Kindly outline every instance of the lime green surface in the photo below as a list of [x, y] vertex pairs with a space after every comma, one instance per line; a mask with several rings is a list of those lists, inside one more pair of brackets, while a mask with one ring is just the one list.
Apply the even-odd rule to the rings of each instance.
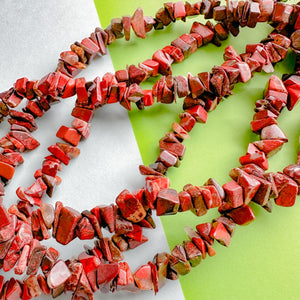
[[[300, 299], [300, 204], [297, 198], [298, 202], [293, 208], [284, 208], [275, 206], [272, 215], [256, 205], [251, 205], [257, 218], [254, 222], [247, 226], [237, 228], [229, 248], [215, 244], [216, 256], [205, 260], [187, 276], [181, 277], [180, 281], [186, 299]], [[209, 115], [207, 124], [197, 124], [190, 135], [191, 139], [184, 141], [187, 151], [179, 169], [171, 168], [168, 173], [173, 188], [180, 190], [187, 183], [202, 185], [209, 177], [213, 177], [222, 184], [229, 180], [228, 170], [239, 165], [238, 160], [239, 156], [244, 155], [249, 142], [257, 140], [258, 136], [251, 132], [249, 124], [252, 119], [255, 100], [262, 98], [262, 93], [270, 75], [256, 73], [252, 80], [245, 84], [238, 84], [233, 91], [234, 95], [225, 100]], [[171, 127], [172, 122], [178, 121], [178, 113], [182, 111], [182, 98], [175, 104], [167, 105], [157, 104], [140, 112], [135, 108], [129, 115], [143, 160], [146, 165], [154, 161], [158, 153], [158, 141]], [[182, 34], [188, 32], [193, 21], [202, 19], [198, 17], [184, 23], [179, 21], [164, 30], [148, 33], [145, 40], [137, 38], [133, 34], [130, 42], [119, 40], [109, 47], [115, 70], [125, 68], [127, 64], [135, 64], [151, 57], [156, 50], [160, 49]], [[209, 71], [215, 65], [220, 65], [223, 61], [223, 52], [225, 47], [231, 43], [240, 54], [247, 43], [257, 43], [271, 31], [271, 27], [260, 23], [255, 30], [244, 28], [239, 36], [235, 38], [231, 37], [219, 48], [213, 45], [209, 45], [202, 48], [180, 64], [173, 65], [173, 74], [177, 75], [196, 74], [202, 71]], [[279, 125], [288, 136], [289, 141], [280, 152], [269, 160], [271, 171], [281, 171], [283, 167], [295, 161], [297, 151], [299, 147], [298, 139], [300, 132], [300, 104], [291, 112], [284, 110], [279, 119]], [[132, 15], [137, 6], [143, 7], [145, 15], [153, 15], [164, 2], [159, 0], [146, 1], [120, 0], [95, 1], [102, 27], [106, 27], [112, 18], [128, 14]], [[170, 248], [187, 238], [183, 228], [186, 224], [192, 227], [200, 223], [210, 221], [218, 213], [212, 209], [206, 216], [199, 218], [189, 212], [161, 218]], [[290, 54], [284, 62], [277, 65], [275, 74], [279, 75], [290, 72], [294, 57]], [[151, 88], [156, 79], [144, 84], [142, 88]]]

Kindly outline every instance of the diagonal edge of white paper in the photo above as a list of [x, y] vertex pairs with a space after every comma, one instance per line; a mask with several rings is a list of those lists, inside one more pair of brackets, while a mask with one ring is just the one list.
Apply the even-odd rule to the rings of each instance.
[[[59, 53], [68, 49], [71, 43], [89, 35], [95, 27], [100, 25], [95, 6], [92, 0], [39, 1], [25, 0], [20, 2], [5, 0], [1, 4], [0, 18], [1, 22], [0, 38], [2, 45], [2, 58], [0, 62], [0, 92], [9, 89], [17, 78], [25, 76], [31, 79], [38, 79], [55, 69]], [[53, 199], [46, 200], [54, 204], [57, 200], [80, 211], [99, 205], [112, 203], [120, 191], [126, 188], [132, 191], [143, 186], [143, 179], [138, 172], [138, 165], [142, 163], [140, 154], [127, 113], [121, 106], [114, 104], [96, 111], [92, 124], [92, 133], [88, 140], [80, 143], [81, 155], [75, 159], [59, 174], [63, 180], [61, 186], [57, 188]], [[18, 167], [12, 181], [6, 188], [6, 195], [3, 202], [8, 206], [18, 201], [14, 191], [19, 186], [30, 186], [34, 181], [33, 175], [36, 169], [40, 168], [44, 156], [49, 155], [47, 147], [56, 142], [55, 133], [61, 125], [70, 126], [72, 118], [70, 113], [75, 101], [74, 97], [63, 101], [58, 105], [54, 106], [43, 118], [37, 121], [40, 129], [32, 134], [41, 143], [40, 147], [31, 153], [24, 153], [24, 164]], [[149, 238], [149, 242], [135, 249], [125, 253], [125, 258], [134, 272], [138, 266], [149, 262], [157, 252], [169, 251], [165, 235], [159, 218], [154, 217], [157, 226], [156, 230], [145, 230], [145, 234]], [[184, 298], [179, 281], [168, 281], [155, 297], [152, 291], [135, 294], [123, 292], [119, 292], [112, 294], [95, 293], [95, 299], [165, 299], [180, 300]], [[106, 72], [114, 72], [111, 59], [109, 55], [97, 58], [87, 69], [79, 75], [91, 80], [96, 76], [101, 76]], [[74, 240], [68, 245], [63, 247], [51, 239], [42, 243], [54, 247], [60, 251], [63, 259], [75, 257], [84, 250], [82, 246], [87, 245], [92, 248], [94, 242]], [[7, 121], [0, 124], [0, 137], [4, 136], [9, 129]], [[10, 271], [5, 277], [14, 276]], [[42, 295], [39, 299], [49, 299]], [[63, 294], [60, 299], [67, 298]]]

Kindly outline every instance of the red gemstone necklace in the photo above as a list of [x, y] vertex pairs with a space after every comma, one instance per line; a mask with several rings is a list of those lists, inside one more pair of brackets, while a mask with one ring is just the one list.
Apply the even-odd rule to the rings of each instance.
[[[154, 289], [156, 293], [165, 278], [173, 279], [186, 274], [208, 254], [212, 256], [216, 253], [212, 246], [214, 239], [228, 247], [235, 224], [246, 224], [254, 219], [254, 215], [248, 203], [253, 200], [270, 211], [269, 197], [274, 197], [277, 205], [292, 206], [298, 190], [299, 176], [298, 164], [289, 166], [281, 173], [264, 173], [268, 167], [266, 157], [277, 151], [287, 140], [284, 134], [277, 125], [277, 117], [286, 104], [291, 110], [298, 100], [298, 75], [287, 77], [284, 83], [277, 77], [271, 77], [265, 98], [256, 102], [256, 113], [251, 124], [253, 131], [261, 133], [261, 141], [249, 144], [246, 154], [239, 159], [242, 167], [233, 169], [230, 173], [233, 180], [222, 187], [211, 178], [203, 187], [186, 185], [181, 193], [169, 188], [169, 179], [163, 175], [170, 166], [176, 166], [186, 150], [182, 143], [196, 122], [206, 123], [207, 111], [213, 110], [224, 96], [229, 95], [234, 84], [240, 81], [245, 82], [251, 78], [251, 73], [262, 69], [269, 72], [273, 64], [283, 59], [291, 41], [280, 33], [271, 34], [262, 44], [247, 46], [245, 54], [238, 55], [232, 47], [227, 47], [224, 55], [225, 63], [209, 72], [203, 72], [196, 76], [170, 76], [170, 63], [193, 52], [201, 39], [204, 44], [221, 35], [210, 23], [205, 26], [197, 22], [192, 26], [192, 33], [180, 38], [164, 51], [157, 51], [148, 65], [143, 63], [147, 68], [133, 66], [114, 75], [109, 74], [88, 84], [84, 79], [73, 81], [58, 73], [52, 73], [38, 82], [36, 87], [45, 95], [59, 91], [59, 78], [65, 78], [64, 93], [67, 87], [72, 91], [76, 88], [78, 100], [72, 114], [75, 118], [72, 128], [62, 126], [56, 135], [64, 142], [48, 147], [51, 155], [46, 157], [41, 170], [35, 172], [36, 181], [30, 188], [18, 188], [17, 194], [22, 201], [10, 208], [9, 214], [1, 204], [1, 224], [3, 267], [5, 272], [14, 267], [17, 274], [23, 273], [27, 267], [28, 278], [22, 283], [12, 279], [5, 282], [1, 276], [1, 294], [11, 299], [22, 292], [26, 299], [43, 293], [56, 295], [64, 291], [74, 291], [74, 299], [92, 296], [92, 292], [98, 290], [118, 290]], [[124, 190], [117, 198], [115, 205], [94, 208], [90, 211], [78, 212], [57, 202], [54, 212], [50, 205], [40, 202], [44, 193], [52, 194], [53, 188], [59, 181], [56, 174], [61, 168], [61, 163], [68, 165], [70, 158], [78, 155], [77, 145], [81, 136], [88, 137], [89, 123], [94, 107], [100, 104], [119, 102], [128, 109], [133, 101], [141, 108], [148, 103], [153, 104], [152, 96], [165, 103], [172, 103], [176, 96], [184, 98], [184, 112], [180, 116], [181, 121], [172, 125], [173, 131], [166, 134], [160, 141], [161, 152], [155, 163], [149, 167], [140, 166], [141, 173], [147, 175], [144, 187], [134, 193]], [[133, 275], [127, 263], [118, 261], [123, 260], [121, 251], [136, 247], [147, 240], [142, 233], [142, 227], [154, 227], [150, 209], [156, 209], [157, 215], [174, 214], [179, 211], [192, 210], [199, 216], [205, 214], [207, 210], [218, 206], [222, 216], [210, 223], [199, 224], [196, 232], [186, 229], [191, 240], [175, 247], [170, 255], [166, 253], [158, 254], [153, 261], [140, 267]], [[13, 128], [1, 145], [3, 149], [0, 172], [5, 181], [11, 179], [14, 169], [12, 162], [21, 162], [17, 152], [36, 144], [23, 124], [34, 126], [31, 116], [44, 109], [39, 100], [26, 106], [27, 115], [14, 113], [12, 119], [23, 123], [12, 122]], [[80, 254], [77, 260], [59, 261], [57, 251], [41, 245], [38, 240], [50, 238], [48, 229], [52, 227], [56, 240], [65, 245], [77, 236], [82, 239], [100, 238], [94, 248]], [[140, 78], [144, 79], [157, 69], [164, 75], [155, 85], [153, 91], [143, 92], [138, 85]], [[275, 12], [283, 7], [288, 15], [292, 15], [291, 6], [277, 3], [272, 16], [278, 30], [283, 30], [290, 25], [279, 18]], [[185, 17], [181, 11], [189, 11], [183, 3], [179, 2], [160, 13], [170, 17]], [[141, 28], [141, 10], [137, 9], [131, 25], [138, 35], [142, 35]], [[241, 9], [249, 12], [248, 27], [252, 26], [253, 18], [259, 19], [260, 15], [253, 16], [255, 10], [247, 1]], [[2, 101], [6, 105], [22, 92], [19, 88], [4, 94]], [[72, 49], [80, 58], [80, 47], [87, 54], [91, 48], [81, 43]], [[102, 237], [101, 226], [116, 234], [111, 239]], [[211, 6], [207, 13], [214, 11], [216, 20], [221, 17], [216, 13], [225, 9]], [[32, 210], [31, 204], [41, 205], [40, 209]], [[45, 274], [36, 276], [39, 266]], [[18, 82], [25, 85], [27, 94], [27, 81], [23, 79]], [[112, 34], [117, 37], [117, 33], [110, 29]], [[69, 53], [68, 60], [75, 55]], [[197, 10], [197, 3], [193, 9]]]

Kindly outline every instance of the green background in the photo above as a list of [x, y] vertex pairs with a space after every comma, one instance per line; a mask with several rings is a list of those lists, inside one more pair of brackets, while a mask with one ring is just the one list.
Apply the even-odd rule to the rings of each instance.
[[[269, 214], [259, 206], [251, 204], [257, 219], [248, 226], [237, 228], [229, 249], [215, 243], [216, 256], [205, 260], [189, 274], [179, 279], [186, 299], [300, 299], [300, 288], [299, 284], [300, 274], [300, 204], [298, 200], [293, 208], [274, 207], [273, 213]], [[191, 139], [184, 141], [187, 151], [179, 169], [171, 168], [168, 173], [172, 187], [179, 191], [187, 183], [202, 185], [209, 177], [213, 177], [222, 184], [230, 180], [228, 173], [230, 169], [239, 165], [238, 158], [245, 154], [248, 143], [260, 138], [250, 130], [249, 124], [252, 119], [255, 101], [263, 97], [263, 91], [270, 75], [256, 72], [251, 81], [245, 84], [237, 84], [233, 91], [234, 95], [224, 100], [209, 116], [207, 124], [197, 124], [190, 135]], [[156, 104], [142, 111], [135, 109], [128, 114], [130, 118], [143, 161], [147, 165], [155, 161], [158, 154], [158, 141], [171, 127], [172, 122], [179, 120], [178, 113], [182, 111], [182, 98], [178, 102], [170, 105]], [[145, 40], [139, 39], [132, 32], [130, 43], [120, 39], [108, 47], [116, 70], [125, 68], [127, 64], [135, 64], [151, 57], [155, 51], [162, 48], [184, 33], [188, 32], [193, 21], [203, 19], [198, 17], [190, 19], [185, 23], [180, 21], [169, 26], [165, 30], [149, 32]], [[173, 65], [173, 75], [196, 74], [203, 71], [210, 71], [214, 65], [220, 65], [223, 61], [223, 54], [225, 46], [232, 45], [240, 53], [244, 52], [246, 43], [257, 43], [273, 29], [269, 25], [259, 24], [255, 29], [243, 28], [237, 38], [231, 36], [219, 48], [213, 45], [204, 46], [182, 63]], [[300, 105], [291, 112], [284, 110], [279, 118], [279, 125], [288, 136], [289, 141], [280, 152], [269, 160], [271, 171], [280, 171], [287, 165], [295, 162], [299, 144], [300, 124], [299, 117]], [[112, 18], [133, 14], [138, 5], [144, 9], [144, 15], [154, 15], [164, 2], [159, 0], [144, 1], [130, 0], [94, 0], [103, 29], [108, 26]], [[198, 224], [209, 221], [218, 214], [216, 210], [210, 210], [208, 214], [200, 218], [189, 212], [161, 218], [170, 248], [188, 238], [183, 229], [186, 224], [193, 227]], [[289, 54], [286, 60], [276, 66], [275, 74], [279, 75], [292, 71], [293, 55]], [[143, 88], [151, 88], [157, 78], [143, 84]]]

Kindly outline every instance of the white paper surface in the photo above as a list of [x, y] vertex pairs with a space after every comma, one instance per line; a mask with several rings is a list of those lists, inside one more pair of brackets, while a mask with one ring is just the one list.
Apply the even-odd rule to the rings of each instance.
[[[60, 51], [68, 50], [71, 43], [88, 36], [99, 23], [98, 17], [92, 0], [66, 0], [36, 1], [30, 0], [16, 1], [2, 0], [0, 14], [0, 42], [1, 48], [0, 71], [0, 91], [8, 90], [17, 79], [25, 76], [30, 79], [39, 79], [48, 73], [55, 70]], [[138, 166], [141, 162], [141, 158], [127, 113], [119, 104], [107, 106], [96, 111], [92, 124], [92, 132], [89, 139], [79, 144], [81, 151], [80, 156], [70, 162], [69, 166], [63, 167], [63, 171], [58, 175], [62, 177], [62, 184], [56, 189], [53, 199], [45, 199], [53, 204], [59, 200], [66, 206], [70, 206], [80, 211], [93, 208], [94, 206], [112, 203], [120, 192], [125, 188], [133, 191], [143, 186], [144, 181], [138, 170]], [[15, 191], [18, 186], [30, 186], [34, 180], [33, 174], [35, 170], [41, 167], [43, 157], [50, 154], [46, 148], [59, 140], [54, 135], [61, 125], [70, 126], [72, 118], [70, 114], [75, 100], [74, 96], [72, 99], [66, 99], [51, 108], [42, 119], [37, 120], [39, 129], [32, 135], [42, 144], [39, 148], [23, 155], [25, 161], [23, 165], [16, 168], [15, 176], [7, 187], [4, 202], [7, 207], [17, 201]], [[151, 260], [157, 252], [169, 251], [163, 230], [159, 218], [154, 218], [157, 225], [156, 230], [146, 230], [145, 235], [149, 238], [149, 242], [135, 249], [125, 253], [125, 257], [133, 271], [139, 266]], [[78, 76], [84, 76], [87, 80], [91, 80], [96, 76], [101, 76], [106, 72], [113, 71], [111, 59], [108, 55], [103, 57], [99, 57], [83, 72]], [[66, 246], [62, 246], [52, 239], [41, 243], [53, 246], [61, 252], [61, 257], [65, 259], [76, 256], [83, 251], [82, 245], [86, 244], [92, 247], [94, 241], [87, 241], [83, 242], [76, 239]], [[184, 299], [179, 282], [168, 281], [166, 286], [160, 290], [155, 299]], [[144, 292], [139, 294], [124, 293], [106, 294], [95, 293], [95, 299], [154, 299], [154, 292]], [[9, 129], [7, 121], [0, 124], [0, 137], [4, 136]], [[59, 299], [66, 299], [70, 296], [62, 295]], [[14, 274], [3, 274], [7, 279]], [[47, 296], [39, 299], [49, 299]]]

